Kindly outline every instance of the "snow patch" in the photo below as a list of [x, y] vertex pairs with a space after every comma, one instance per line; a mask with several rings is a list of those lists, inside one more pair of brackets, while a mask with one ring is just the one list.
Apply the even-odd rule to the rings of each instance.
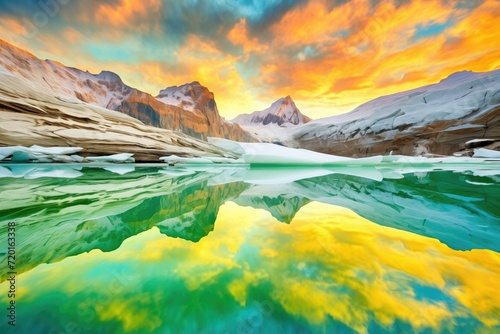
[[232, 121], [241, 125], [242, 126], [253, 126], [257, 125], [261, 126], [276, 125], [284, 125], [282, 124], [295, 125], [304, 124], [310, 121], [311, 119], [301, 113], [290, 96], [286, 96], [276, 101], [268, 108], [260, 111], [256, 111], [250, 114], [243, 114], [236, 117]]
[[194, 108], [195, 104], [192, 98], [189, 93], [189, 85], [184, 85], [179, 87], [177, 86], [169, 87], [160, 91], [156, 98], [159, 101], [166, 104], [180, 107], [185, 110], [192, 112], [194, 112]]
[[495, 141], [495, 139], [472, 139], [474, 140], [470, 140], [466, 142], [465, 141], [465, 145], [468, 145], [473, 143], [486, 142]]

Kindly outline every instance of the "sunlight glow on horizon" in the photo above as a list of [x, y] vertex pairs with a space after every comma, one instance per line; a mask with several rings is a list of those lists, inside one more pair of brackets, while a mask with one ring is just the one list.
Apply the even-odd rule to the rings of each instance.
[[220, 114], [228, 120], [240, 114], [264, 109], [283, 96], [290, 95], [303, 113], [315, 119], [347, 112], [374, 98], [438, 82], [455, 72], [466, 70], [482, 72], [500, 68], [500, 32], [496, 27], [496, 18], [500, 17], [500, 7], [496, 0], [445, 1], [383, 1], [356, 0], [335, 4], [326, 0], [305, 0], [244, 3], [236, 4], [221, 0], [203, 2], [199, 0], [171, 2], [158, 0], [136, 1], [132, 0], [73, 2], [50, 9], [55, 12], [46, 23], [37, 25], [33, 15], [46, 11], [35, 0], [30, 7], [7, 1], [0, 1], [0, 37], [42, 58], [54, 59], [66, 65], [96, 73], [106, 69], [118, 73], [126, 84], [155, 96], [162, 88], [198, 81], [214, 93]]

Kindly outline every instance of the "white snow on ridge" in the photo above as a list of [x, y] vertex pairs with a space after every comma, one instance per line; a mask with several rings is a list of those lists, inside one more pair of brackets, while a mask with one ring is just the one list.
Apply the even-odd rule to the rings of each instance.
[[272, 123], [265, 126], [260, 125], [240, 125], [242, 129], [246, 131], [255, 136], [262, 141], [267, 142], [273, 142], [273, 143], [291, 140], [290, 132], [291, 128], [295, 126], [289, 123], [285, 123], [284, 125], [280, 126], [276, 124]]
[[192, 98], [189, 93], [189, 84], [186, 85], [169, 87], [162, 90], [159, 93], [156, 97], [157, 100], [163, 103], [180, 107], [188, 111], [194, 112], [194, 108], [195, 104]]
[[242, 114], [233, 119], [232, 121], [242, 126], [283, 125], [283, 124], [296, 125], [304, 124], [310, 121], [311, 119], [301, 113], [290, 96], [286, 96], [277, 100], [268, 108], [260, 111], [256, 111], [250, 114]]
[[[481, 73], [467, 72], [459, 72], [452, 75], [438, 83], [403, 92], [377, 98], [361, 105], [348, 113], [316, 120], [292, 130], [295, 138], [303, 137], [305, 139], [332, 135], [349, 136], [355, 132], [354, 138], [361, 137], [368, 133], [376, 133], [400, 128], [403, 132], [410, 128], [422, 127], [437, 121], [453, 121], [461, 118], [476, 117], [494, 107], [500, 106], [500, 69], [494, 71]], [[474, 109], [479, 107], [480, 112], [476, 114]], [[456, 129], [462, 128], [458, 125]], [[463, 125], [464, 129], [468, 125]]]

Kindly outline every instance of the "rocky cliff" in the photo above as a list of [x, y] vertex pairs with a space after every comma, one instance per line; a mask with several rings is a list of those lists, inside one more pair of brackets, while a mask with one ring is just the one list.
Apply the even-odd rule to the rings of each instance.
[[196, 82], [179, 87], [172, 87], [162, 91], [177, 91], [176, 97], [181, 94], [192, 101], [191, 105], [185, 104], [177, 104], [175, 99], [166, 100], [156, 99], [151, 95], [126, 85], [117, 74], [109, 71], [103, 71], [97, 75], [74, 68], [67, 67], [60, 63], [54, 61], [41, 59], [0, 39], [0, 72], [8, 73], [28, 80], [38, 87], [43, 87], [47, 93], [69, 101], [81, 101], [108, 109], [122, 112], [142, 121], [148, 125], [165, 129], [175, 130], [203, 140], [209, 137], [219, 137], [239, 141], [257, 141], [254, 137], [245, 131], [238, 125], [224, 120], [219, 114], [213, 93], [203, 86]]
[[50, 90], [35, 85], [25, 79], [0, 72], [0, 146], [11, 146], [20, 145], [25, 146], [38, 145], [42, 146], [83, 147], [83, 156], [109, 155], [119, 153], [133, 153], [136, 161], [145, 162], [149, 161], [159, 162], [159, 157], [171, 155], [190, 157], [217, 156], [233, 156], [235, 155], [207, 143], [177, 132], [145, 125], [138, 120], [126, 115], [76, 100], [66, 100], [54, 97]]
[[156, 98], [148, 94], [136, 90], [123, 101], [119, 111], [138, 119], [147, 124], [157, 127], [175, 130], [203, 140], [209, 137], [217, 137], [229, 139], [237, 141], [252, 142], [257, 140], [244, 130], [237, 124], [225, 121], [220, 115], [214, 98], [214, 94], [198, 82], [194, 82], [177, 88], [185, 91], [185, 97], [192, 101], [189, 105], [185, 103], [186, 99], [180, 100], [178, 105], [166, 104], [167, 103], [175, 103], [175, 100], [161, 100], [162, 93]]

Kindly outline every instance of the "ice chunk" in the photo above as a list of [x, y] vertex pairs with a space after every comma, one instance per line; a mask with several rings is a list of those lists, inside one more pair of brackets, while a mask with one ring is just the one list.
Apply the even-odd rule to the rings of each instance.
[[476, 158], [500, 159], [500, 151], [493, 150], [482, 148], [475, 148], [474, 151], [473, 157]]
[[246, 153], [244, 148], [237, 142], [225, 139], [212, 137], [208, 137], [207, 139], [209, 143], [220, 148], [230, 151], [238, 155], [242, 155]]
[[98, 162], [134, 162], [133, 155], [134, 154], [128, 153], [119, 153], [121, 154], [117, 154], [106, 156], [90, 157], [86, 157], [87, 161]]
[[24, 151], [16, 151], [12, 154], [11, 161], [16, 162], [28, 162], [31, 160], [36, 159], [36, 157], [28, 152]]
[[245, 151], [243, 158], [246, 162], [255, 165], [259, 164], [294, 165], [362, 165], [368, 164], [372, 165], [381, 163], [383, 159], [382, 156], [378, 156], [358, 159], [319, 153], [303, 149], [296, 149], [268, 143], [239, 143], [243, 147]]
[[83, 150], [83, 148], [81, 147], [43, 147], [36, 145], [32, 145], [28, 150], [31, 152], [35, 153], [39, 153], [51, 155], [68, 155], [72, 154], [77, 153]]
[[206, 159], [208, 159], [215, 163], [219, 163], [236, 164], [243, 164], [245, 163], [244, 159], [235, 159], [219, 157], [206, 157]]
[[75, 155], [71, 156], [67, 155], [81, 151], [83, 149], [79, 147], [43, 147], [34, 145], [29, 148], [21, 146], [0, 147], [0, 160], [3, 160], [11, 156], [11, 161], [16, 162], [43, 162], [41, 163], [50, 162], [81, 162], [82, 158]]

